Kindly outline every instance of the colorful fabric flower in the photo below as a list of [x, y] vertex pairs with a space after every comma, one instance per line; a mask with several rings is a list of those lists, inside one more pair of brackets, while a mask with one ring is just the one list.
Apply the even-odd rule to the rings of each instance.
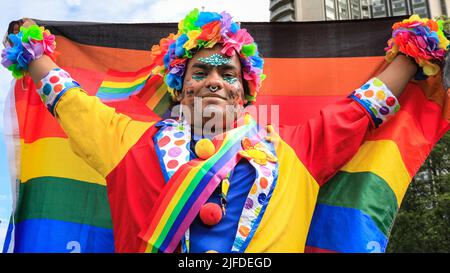
[[40, 58], [43, 54], [49, 55], [53, 60], [54, 58], [56, 44], [54, 35], [51, 35], [49, 31], [36, 25], [34, 25], [27, 27], [21, 27], [19, 34], [9, 34], [8, 37], [11, 44], [3, 50], [1, 55], [2, 59], [1, 64], [10, 70], [15, 78], [22, 78], [27, 72], [29, 64], [34, 60]]
[[386, 52], [386, 60], [389, 62], [393, 61], [400, 52], [415, 59], [416, 63], [424, 70], [419, 72], [424, 74], [427, 76], [436, 75], [440, 69], [439, 65], [444, 59], [450, 43], [443, 33], [443, 24], [441, 20], [436, 21], [429, 19], [421, 18], [417, 15], [412, 15], [410, 18], [394, 24], [392, 28], [393, 28], [392, 38], [388, 41], [388, 47], [385, 48]]

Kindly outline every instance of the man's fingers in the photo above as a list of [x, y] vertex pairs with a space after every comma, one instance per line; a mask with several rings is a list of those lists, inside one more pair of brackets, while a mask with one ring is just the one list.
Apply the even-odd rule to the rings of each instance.
[[23, 25], [24, 27], [28, 27], [32, 25], [36, 25], [36, 22], [30, 18], [23, 18], [22, 21], [23, 21]]
[[18, 20], [17, 20], [9, 23], [7, 32], [4, 37], [3, 40], [3, 44], [5, 47], [10, 46], [12, 46], [12, 44], [8, 37], [9, 34], [15, 34], [19, 33], [21, 25], [22, 26], [28, 27], [32, 25], [36, 25], [36, 22], [30, 18], [23, 18]]

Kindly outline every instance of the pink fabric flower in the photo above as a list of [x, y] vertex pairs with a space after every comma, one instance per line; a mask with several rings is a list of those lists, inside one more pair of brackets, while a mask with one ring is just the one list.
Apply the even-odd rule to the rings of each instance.
[[248, 33], [246, 29], [239, 29], [236, 33], [236, 34], [230, 36], [230, 38], [224, 42], [223, 46], [222, 53], [228, 56], [233, 56], [237, 50], [238, 53], [239, 52], [241, 51], [243, 45], [253, 43], [254, 41], [250, 34]]

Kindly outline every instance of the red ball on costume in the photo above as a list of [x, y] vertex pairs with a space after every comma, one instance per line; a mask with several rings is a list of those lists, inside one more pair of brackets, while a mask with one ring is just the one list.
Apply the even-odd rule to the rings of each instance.
[[211, 226], [218, 224], [221, 221], [222, 217], [222, 210], [220, 206], [218, 204], [214, 203], [207, 203], [201, 208], [199, 214], [200, 218], [204, 224]]

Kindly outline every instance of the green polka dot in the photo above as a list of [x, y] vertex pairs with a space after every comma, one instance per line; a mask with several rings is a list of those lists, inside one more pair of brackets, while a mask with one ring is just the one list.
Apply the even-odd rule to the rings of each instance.
[[397, 104], [394, 109], [394, 113], [398, 112], [400, 108], [400, 105]]
[[46, 96], [44, 94], [40, 94], [42, 95], [40, 96], [42, 101], [45, 102]]
[[383, 83], [382, 81], [378, 79], [374, 79], [373, 84], [375, 85], [373, 86], [380, 87], [384, 84]]
[[378, 115], [378, 112], [376, 108], [372, 107], [370, 107], [370, 108], [375, 115]]

